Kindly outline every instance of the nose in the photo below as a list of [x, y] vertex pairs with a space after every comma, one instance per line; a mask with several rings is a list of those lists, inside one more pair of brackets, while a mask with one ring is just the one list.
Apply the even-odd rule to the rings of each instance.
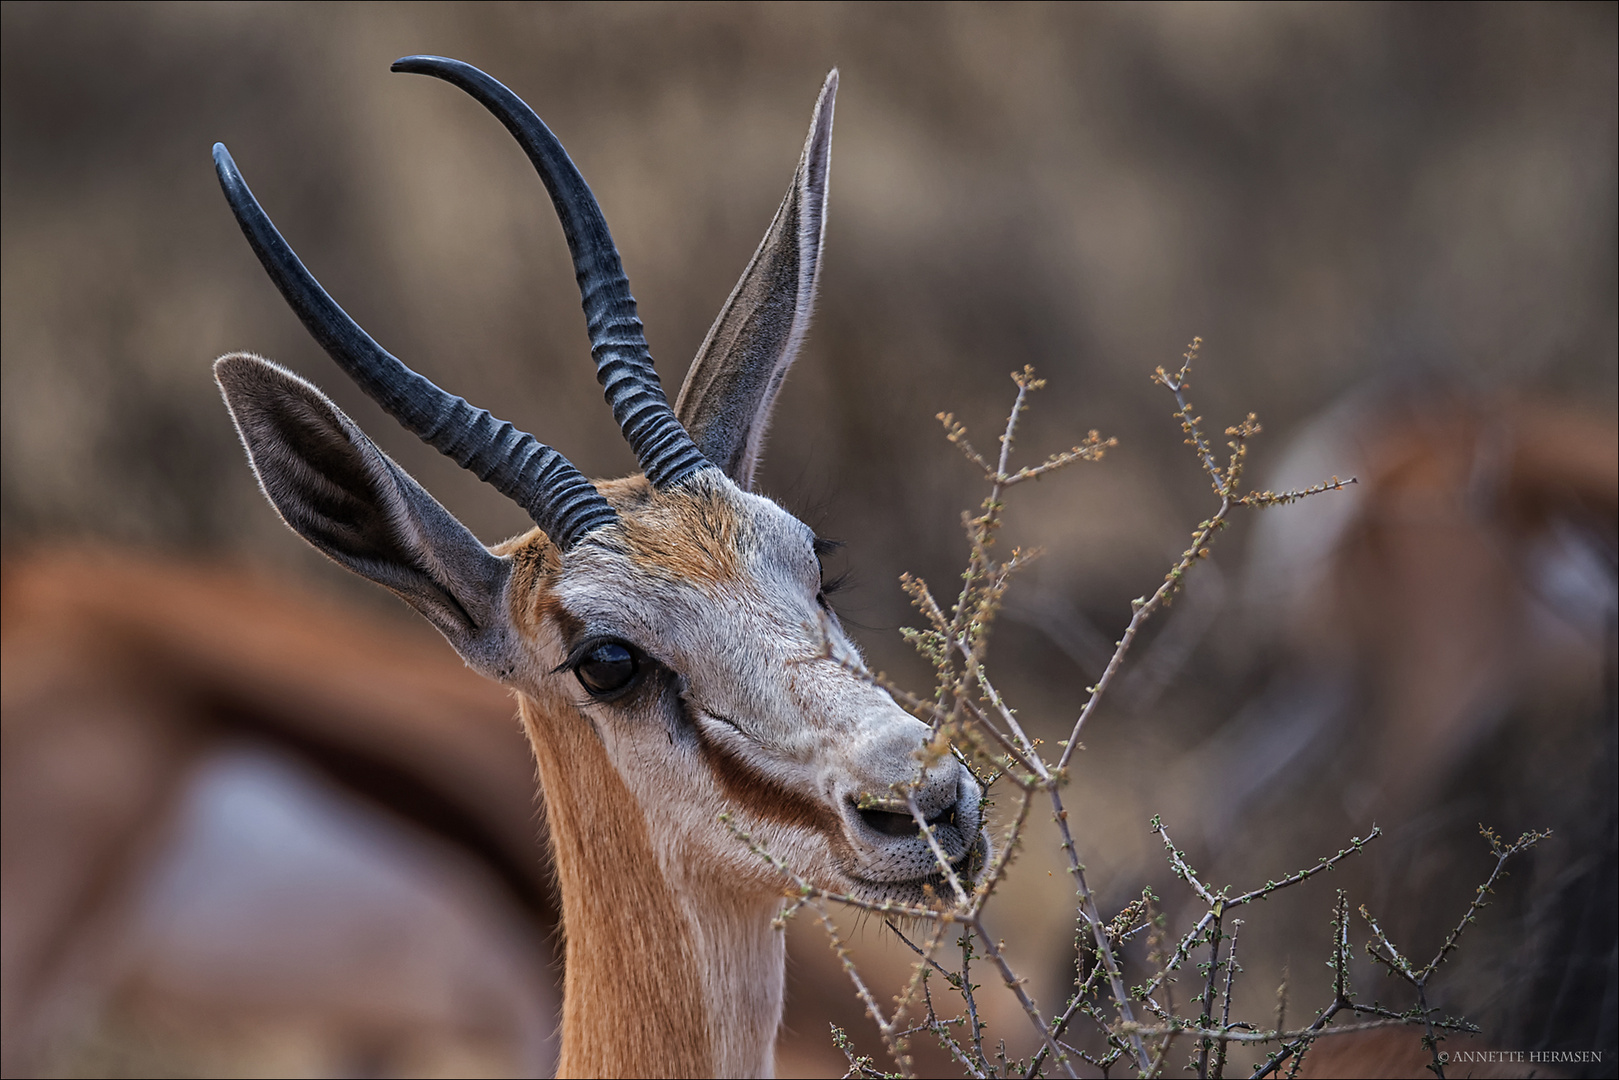
[[[978, 831], [982, 791], [968, 769], [952, 758], [932, 768], [910, 794], [928, 827], [949, 826], [969, 834]], [[865, 826], [874, 832], [893, 837], [919, 836], [921, 826], [900, 794], [890, 800], [856, 799], [855, 811]]]

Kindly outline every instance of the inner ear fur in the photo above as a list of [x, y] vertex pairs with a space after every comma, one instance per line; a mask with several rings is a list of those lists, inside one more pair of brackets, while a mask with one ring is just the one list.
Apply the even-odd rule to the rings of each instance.
[[823, 86], [794, 180], [762, 241], [708, 333], [686, 377], [676, 405], [676, 414], [703, 454], [742, 487], [750, 490], [777, 393], [801, 346], [810, 321], [824, 232], [832, 125], [838, 77], [834, 69]]
[[509, 562], [493, 554], [461, 523], [373, 444], [357, 425], [311, 383], [275, 364], [250, 354], [229, 354], [215, 362], [214, 373], [262, 490], [289, 527], [339, 564], [392, 590], [432, 622], [471, 665], [492, 674], [505, 667], [510, 634], [506, 598]]

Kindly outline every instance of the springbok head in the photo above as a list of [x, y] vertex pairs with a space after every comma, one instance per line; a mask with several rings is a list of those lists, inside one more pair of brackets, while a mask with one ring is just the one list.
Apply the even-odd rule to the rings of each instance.
[[[593, 484], [554, 449], [430, 383], [381, 347], [334, 302], [281, 238], [221, 144], [213, 150], [219, 180], [253, 251], [310, 333], [362, 389], [412, 432], [523, 506], [537, 528], [487, 548], [309, 382], [263, 358], [235, 353], [217, 360], [214, 371], [263, 491], [292, 529], [340, 564], [394, 591], [436, 626], [471, 667], [515, 689], [539, 761], [565, 892], [572, 874], [610, 888], [609, 856], [627, 877], [659, 871], [677, 898], [700, 878], [739, 894], [780, 897], [781, 878], [732, 834], [739, 827], [819, 886], [879, 899], [920, 901], [940, 867], [895, 791], [910, 791], [948, 858], [966, 865], [984, 852], [979, 785], [957, 759], [920, 754], [931, 732], [872, 684], [822, 590], [821, 540], [793, 514], [751, 489], [771, 409], [808, 326], [823, 235], [836, 71], [827, 78], [791, 189], [693, 362], [675, 409], [661, 390], [616, 248], [595, 198], [556, 138], [516, 94], [475, 68], [446, 58], [411, 56], [392, 69], [438, 77], [470, 93], [515, 135], [552, 197], [575, 265], [599, 382], [643, 472]], [[571, 939], [578, 915], [564, 895]]]

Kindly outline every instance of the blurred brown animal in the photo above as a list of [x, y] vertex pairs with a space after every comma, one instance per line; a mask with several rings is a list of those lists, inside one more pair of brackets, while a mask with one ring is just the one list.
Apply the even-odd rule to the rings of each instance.
[[[539, 829], [531, 759], [506, 694], [446, 655], [436, 641], [393, 630], [251, 575], [135, 556], [109, 549], [71, 548], [5, 560], [0, 645], [3, 656], [3, 781], [4, 1073], [33, 1076], [60, 1056], [112, 988], [121, 947], [131, 932], [135, 898], [175, 838], [175, 820], [193, 778], [223, 746], [271, 745], [476, 864], [529, 922], [527, 966], [541, 991], [551, 983], [550, 933], [558, 918]], [[377, 986], [348, 986], [286, 990], [282, 1006], [301, 996], [349, 1003], [324, 1017], [338, 1041], [352, 1034]], [[236, 985], [217, 989], [214, 1005], [227, 1011], [255, 988]], [[507, 1066], [542, 1070], [555, 1045], [533, 1049]], [[384, 1056], [372, 1065], [387, 1072], [402, 1066]]]
[[1390, 809], [1419, 806], [1505, 714], [1504, 703], [1567, 685], [1573, 669], [1598, 663], [1612, 617], [1614, 570], [1619, 541], [1619, 431], [1612, 422], [1574, 409], [1422, 392], [1403, 401], [1392, 395], [1345, 407], [1312, 433], [1306, 454], [1313, 464], [1334, 456], [1334, 468], [1359, 474], [1359, 487], [1312, 519], [1274, 515], [1265, 519], [1255, 545], [1255, 577], [1292, 594], [1282, 625], [1295, 650], [1308, 657], [1352, 658], [1375, 682], [1374, 732], [1363, 732], [1368, 758], [1378, 761], [1378, 801]]
[[[1614, 1051], [1619, 938], [1616, 918], [1615, 586], [1619, 547], [1619, 432], [1612, 419], [1570, 408], [1407, 385], [1351, 399], [1302, 435], [1275, 485], [1281, 489], [1307, 474], [1356, 474], [1360, 482], [1347, 497], [1316, 502], [1313, 514], [1267, 515], [1256, 530], [1250, 572], [1259, 611], [1281, 643], [1271, 689], [1210, 742], [1231, 766], [1225, 804], [1213, 808], [1211, 838], [1262, 837], [1286, 820], [1314, 846], [1380, 824], [1387, 836], [1352, 873], [1356, 891], [1413, 952], [1432, 950], [1464, 909], [1481, 866], [1480, 822], [1506, 835], [1549, 826], [1554, 832], [1498, 891], [1499, 899], [1451, 963], [1443, 1007], [1470, 1015], [1498, 1049]], [[1305, 1067], [1308, 1075], [1416, 1075], [1349, 1064], [1353, 1038]], [[1390, 1045], [1400, 1037], [1381, 1032], [1367, 1044]], [[1339, 808], [1321, 796], [1337, 790]]]
[[[1391, 1027], [1323, 1039], [1312, 1046], [1296, 1075], [1314, 1080], [1368, 1080], [1372, 1078], [1408, 1078], [1412, 1080], [1432, 1080], [1432, 1056], [1410, 1030]], [[1516, 1059], [1516, 1054], [1505, 1054], [1479, 1037], [1462, 1038], [1453, 1036], [1442, 1045], [1448, 1056], [1445, 1075], [1456, 1080], [1509, 1080], [1513, 1078], [1537, 1078], [1541, 1080], [1556, 1080], [1569, 1074], [1553, 1065]]]

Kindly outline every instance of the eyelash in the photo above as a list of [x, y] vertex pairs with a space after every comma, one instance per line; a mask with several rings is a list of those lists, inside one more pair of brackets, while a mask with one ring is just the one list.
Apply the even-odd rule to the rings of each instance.
[[823, 602], [846, 585], [849, 579], [849, 573], [845, 572], [830, 579], [825, 578], [824, 558], [845, 546], [843, 542], [816, 536], [812, 542], [812, 548], [817, 560], [821, 565], [822, 578], [817, 595]]

